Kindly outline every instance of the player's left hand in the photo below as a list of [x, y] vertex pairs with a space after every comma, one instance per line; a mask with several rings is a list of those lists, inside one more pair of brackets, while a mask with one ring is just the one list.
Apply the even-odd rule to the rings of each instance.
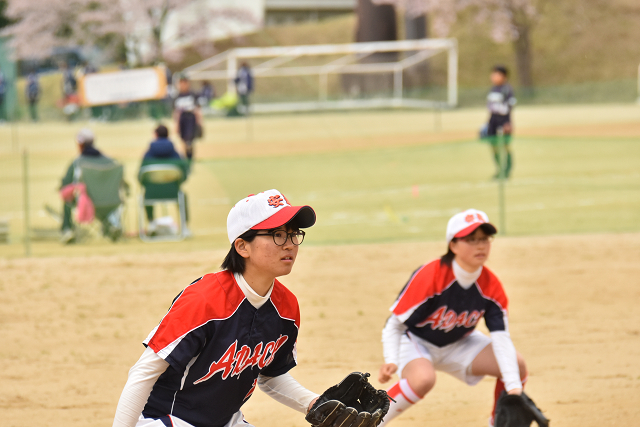
[[385, 390], [376, 390], [367, 380], [369, 373], [352, 372], [342, 381], [326, 390], [312, 405], [305, 418], [313, 427], [376, 427], [389, 410], [389, 398]]
[[523, 391], [523, 389], [521, 388], [514, 388], [516, 389], [509, 390], [508, 393], [510, 395], [521, 395]]
[[384, 384], [385, 383], [391, 379], [392, 375], [396, 372], [398, 368], [396, 364], [392, 363], [388, 363], [381, 366], [379, 373], [379, 381]]
[[317, 401], [319, 397], [316, 397], [318, 398], [313, 399], [310, 403], [307, 409], [307, 413], [309, 412], [315, 403]]

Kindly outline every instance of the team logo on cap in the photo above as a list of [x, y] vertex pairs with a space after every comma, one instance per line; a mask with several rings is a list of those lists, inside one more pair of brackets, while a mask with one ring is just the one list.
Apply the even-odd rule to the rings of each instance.
[[270, 196], [268, 199], [268, 205], [273, 207], [276, 208], [280, 206], [284, 206], [284, 201], [281, 196], [282, 195], [277, 195], [275, 196]]
[[473, 214], [469, 214], [465, 217], [465, 221], [468, 223], [470, 223], [474, 222], [475, 217], [477, 217], [477, 220], [480, 222], [484, 223], [485, 221], [479, 213], [478, 213], [474, 215]]

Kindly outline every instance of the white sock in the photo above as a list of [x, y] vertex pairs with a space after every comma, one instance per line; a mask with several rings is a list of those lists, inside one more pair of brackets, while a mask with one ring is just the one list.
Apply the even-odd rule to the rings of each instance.
[[390, 401], [390, 408], [382, 423], [378, 427], [384, 426], [397, 416], [417, 402], [421, 399], [411, 388], [407, 380], [406, 379], [402, 379], [387, 391], [388, 395], [396, 402]]

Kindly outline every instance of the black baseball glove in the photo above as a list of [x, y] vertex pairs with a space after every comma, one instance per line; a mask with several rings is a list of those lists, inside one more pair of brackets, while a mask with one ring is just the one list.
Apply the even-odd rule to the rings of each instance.
[[529, 427], [534, 420], [540, 427], [549, 427], [549, 421], [535, 404], [524, 392], [520, 395], [510, 395], [503, 391], [498, 400], [495, 415], [494, 427]]
[[383, 418], [388, 413], [390, 402], [385, 390], [376, 390], [368, 381], [369, 373], [353, 372], [338, 384], [327, 389], [315, 402], [305, 418], [313, 427], [374, 427], [381, 423]]

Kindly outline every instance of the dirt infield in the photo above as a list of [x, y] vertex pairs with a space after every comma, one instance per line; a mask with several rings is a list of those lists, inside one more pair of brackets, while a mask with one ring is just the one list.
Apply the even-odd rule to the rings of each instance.
[[[224, 254], [220, 251], [25, 259], [0, 259], [1, 327], [3, 344], [0, 354], [0, 405], [3, 426], [109, 426], [129, 368], [144, 349], [139, 343], [161, 318], [174, 296], [193, 279], [206, 272], [215, 271]], [[594, 427], [633, 425], [640, 416], [640, 364], [640, 312], [636, 306], [640, 293], [636, 280], [639, 275], [640, 233], [536, 237], [500, 238], [495, 241], [490, 266], [502, 278], [511, 300], [511, 332], [516, 346], [527, 360], [531, 374], [527, 389], [556, 426]], [[307, 387], [319, 392], [352, 370], [377, 371], [381, 358], [380, 332], [390, 304], [415, 267], [441, 254], [443, 243], [386, 244], [303, 247], [293, 274], [281, 280], [298, 295], [302, 312], [302, 327], [298, 345], [300, 365], [291, 373]], [[394, 422], [393, 426], [485, 426], [490, 406], [493, 382], [487, 379], [472, 389], [442, 374], [433, 392], [420, 404]], [[257, 392], [245, 407], [247, 418], [259, 427], [305, 426], [302, 416]]]

